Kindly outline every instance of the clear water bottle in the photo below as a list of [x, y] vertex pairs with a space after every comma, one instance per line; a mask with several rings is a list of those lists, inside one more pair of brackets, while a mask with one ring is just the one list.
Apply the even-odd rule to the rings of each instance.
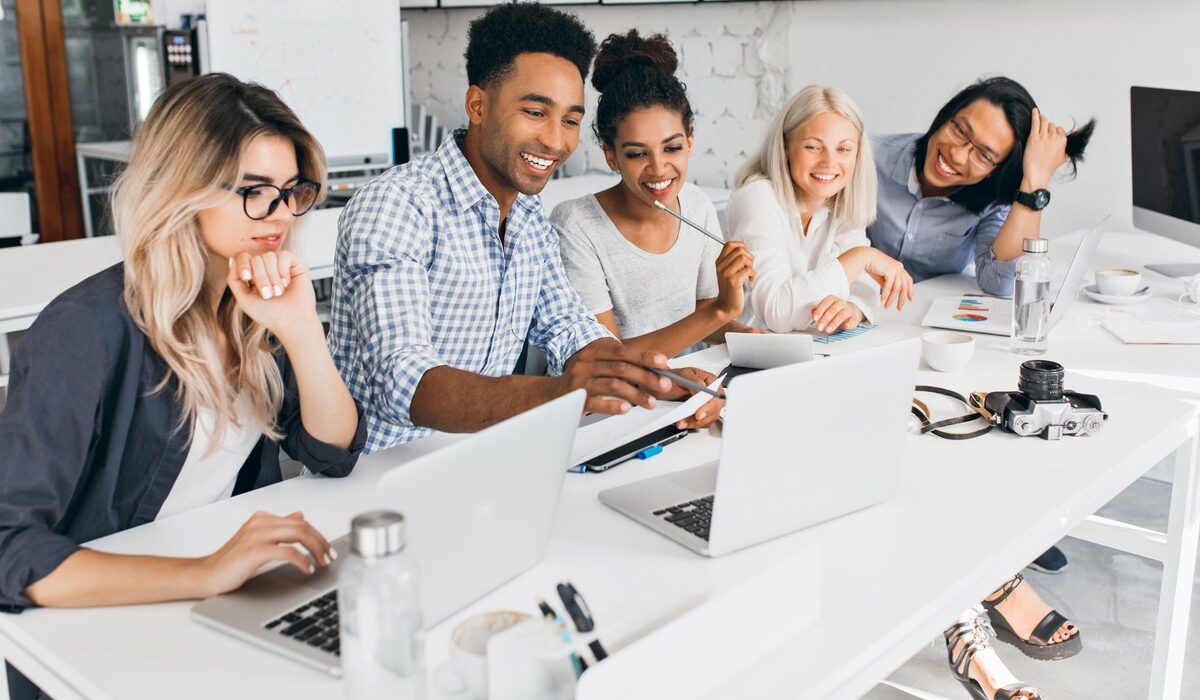
[[1026, 355], [1040, 355], [1045, 354], [1050, 312], [1050, 287], [1053, 268], [1048, 254], [1048, 240], [1043, 238], [1026, 238], [1023, 242], [1023, 255], [1017, 260], [1013, 301], [1013, 320], [1011, 346], [1013, 352]]
[[346, 700], [378, 699], [411, 700], [425, 697], [424, 638], [418, 590], [418, 572], [411, 556], [405, 551], [406, 535], [403, 515], [388, 511], [371, 511], [355, 517], [352, 522], [350, 558], [342, 563], [338, 586], [341, 659]]

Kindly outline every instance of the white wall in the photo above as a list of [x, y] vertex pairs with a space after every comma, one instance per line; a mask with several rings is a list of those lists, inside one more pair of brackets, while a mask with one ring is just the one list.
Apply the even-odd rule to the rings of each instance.
[[200, 14], [205, 12], [205, 0], [150, 0], [156, 23], [171, 28], [177, 28], [181, 26], [180, 18], [182, 14]]
[[[766, 121], [792, 91], [813, 82], [842, 86], [862, 106], [871, 131], [921, 131], [954, 92], [981, 75], [1005, 74], [1025, 84], [1051, 119], [1062, 122], [1096, 116], [1099, 127], [1077, 181], [1054, 187], [1054, 201], [1046, 214], [1045, 231], [1049, 235], [1086, 226], [1110, 211], [1118, 228], [1131, 228], [1128, 93], [1130, 84], [1200, 90], [1200, 0], [813, 0], [807, 1], [653, 6], [571, 8], [599, 37], [634, 26], [644, 31], [667, 33], [683, 56], [682, 76], [697, 111], [697, 150], [688, 177], [707, 185], [727, 185], [747, 152], [755, 149]], [[413, 98], [432, 108], [445, 123], [460, 124], [466, 76], [462, 61], [467, 23], [483, 10], [424, 10], [406, 12], [412, 39]], [[569, 173], [604, 167], [590, 134], [568, 166]]]

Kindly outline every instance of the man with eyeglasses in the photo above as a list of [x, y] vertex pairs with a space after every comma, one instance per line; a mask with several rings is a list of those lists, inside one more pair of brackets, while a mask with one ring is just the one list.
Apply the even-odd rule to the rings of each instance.
[[[1040, 236], [1041, 211], [1051, 202], [1048, 188], [1056, 171], [1069, 163], [1072, 176], [1095, 127], [1094, 119], [1071, 133], [1042, 116], [1030, 94], [1018, 83], [1003, 76], [976, 82], [962, 90], [941, 108], [925, 134], [872, 135], [871, 140], [878, 175], [877, 218], [866, 230], [872, 245], [902, 262], [915, 281], [964, 271], [973, 261], [979, 287], [988, 294], [1008, 297], [1013, 291], [1016, 258], [1021, 254], [1023, 239]], [[1067, 651], [1051, 657], [1056, 647], [1065, 646], [1079, 631], [1049, 606], [1018, 575], [989, 598], [987, 604], [1014, 629], [1015, 640], [1001, 638], [1044, 655], [1038, 658], [1065, 658]], [[1067, 558], [1058, 547], [1051, 547], [1029, 566], [1045, 573], [1060, 573], [1068, 567]]]
[[[353, 395], [365, 405], [369, 434], [367, 451], [378, 450], [437, 431], [473, 432], [580, 387], [588, 391], [587, 409], [602, 413], [623, 413], [635, 405], [650, 408], [659, 398], [682, 398], [687, 392], [646, 369], [665, 367], [667, 357], [620, 344], [587, 310], [565, 277], [556, 234], [549, 224], [537, 195], [577, 146], [584, 113], [583, 81], [596, 48], [592, 34], [574, 17], [542, 4], [499, 5], [471, 24], [466, 54], [469, 85], [465, 102], [469, 126], [457, 132], [433, 154], [387, 172], [357, 193], [340, 218], [335, 268], [330, 349]], [[526, 341], [545, 350], [553, 377], [511, 376]], [[707, 405], [685, 427], [703, 426], [718, 418], [719, 406]], [[707, 383], [713, 375], [686, 369], [691, 379]]]
[[871, 139], [879, 181], [876, 221], [866, 229], [873, 246], [901, 261], [916, 282], [933, 276], [962, 273], [973, 261], [979, 286], [987, 294], [1007, 296], [1012, 293], [1016, 261], [1024, 238], [1040, 236], [1041, 211], [1050, 203], [1050, 180], [1059, 168], [1069, 163], [1072, 175], [1094, 128], [1094, 120], [1071, 134], [1041, 115], [1030, 95], [1019, 83], [1001, 76], [977, 82], [956, 94], [939, 112], [925, 134], [872, 135]]

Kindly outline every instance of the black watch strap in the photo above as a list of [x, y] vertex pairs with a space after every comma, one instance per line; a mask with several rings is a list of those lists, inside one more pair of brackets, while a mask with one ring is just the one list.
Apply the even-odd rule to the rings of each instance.
[[1050, 192], [1046, 189], [1042, 188], [1029, 193], [1018, 191], [1015, 198], [1016, 202], [1026, 207], [1035, 211], [1040, 211], [1046, 208], [1050, 201]]

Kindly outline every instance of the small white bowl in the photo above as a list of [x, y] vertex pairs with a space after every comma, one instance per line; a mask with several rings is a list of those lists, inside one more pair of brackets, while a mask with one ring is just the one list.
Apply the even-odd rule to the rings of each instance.
[[926, 363], [934, 370], [944, 372], [951, 372], [956, 371], [966, 366], [972, 357], [975, 346], [975, 339], [970, 335], [964, 333], [949, 331], [938, 331], [924, 334], [922, 338], [922, 356]]
[[1112, 296], [1131, 296], [1140, 288], [1142, 275], [1135, 270], [1124, 268], [1103, 268], [1095, 270], [1096, 287], [1100, 294]]

